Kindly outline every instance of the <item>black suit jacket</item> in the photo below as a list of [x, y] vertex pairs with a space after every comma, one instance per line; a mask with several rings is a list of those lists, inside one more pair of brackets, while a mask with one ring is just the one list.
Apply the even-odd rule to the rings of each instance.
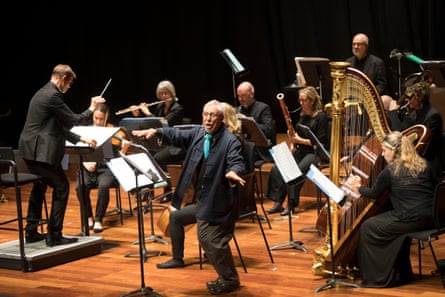
[[80, 140], [80, 136], [71, 132], [70, 129], [76, 124], [82, 121], [92, 121], [92, 112], [88, 109], [80, 114], [74, 113], [66, 104], [63, 99], [63, 95], [58, 89], [54, 83], [49, 82], [39, 89], [32, 98], [29, 105], [26, 121], [19, 140], [19, 152], [21, 157], [28, 160], [33, 160], [46, 163], [53, 165], [59, 165], [63, 159], [65, 148], [65, 139], [75, 144]]

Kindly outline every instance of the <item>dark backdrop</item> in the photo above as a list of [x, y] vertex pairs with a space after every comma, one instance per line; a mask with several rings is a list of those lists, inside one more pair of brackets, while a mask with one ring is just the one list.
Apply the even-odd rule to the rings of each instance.
[[[35, 1], [31, 3], [8, 3], [9, 9], [2, 9], [1, 30], [3, 63], [0, 100], [2, 109], [12, 108], [12, 115], [1, 120], [2, 138], [15, 147], [25, 119], [28, 103], [35, 91], [48, 81], [52, 68], [59, 63], [70, 64], [79, 77], [66, 96], [67, 103], [77, 113], [87, 108], [91, 96], [99, 95], [110, 77], [112, 82], [105, 96], [113, 112], [133, 104], [156, 101], [155, 88], [159, 80], [168, 79], [175, 84], [178, 96], [186, 111], [186, 116], [198, 124], [203, 103], [214, 98], [234, 103], [231, 71], [219, 52], [228, 47], [249, 71], [247, 75], [236, 79], [237, 84], [242, 80], [251, 80], [256, 87], [257, 98], [270, 104], [277, 122], [277, 132], [285, 132], [285, 125], [275, 95], [294, 80], [296, 71], [294, 57], [323, 57], [334, 61], [343, 60], [350, 56], [352, 35], [364, 31], [370, 38], [370, 51], [384, 59], [387, 65], [391, 91], [397, 90], [397, 62], [388, 58], [392, 49], [408, 50], [425, 60], [445, 58], [445, 29], [440, 20], [444, 15], [444, 2], [440, 0], [315, 0], [309, 1], [287, 0], [247, 0], [165, 1], [130, 1], [126, 2], [104, 1], [92, 1], [88, 4], [82, 4], [77, 1]], [[419, 66], [410, 60], [401, 58], [402, 77], [419, 70]], [[296, 106], [296, 94], [288, 91], [285, 98], [290, 109]]]

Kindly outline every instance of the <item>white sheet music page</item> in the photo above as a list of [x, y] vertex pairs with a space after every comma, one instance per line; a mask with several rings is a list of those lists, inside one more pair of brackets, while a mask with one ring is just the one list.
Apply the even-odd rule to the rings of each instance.
[[281, 143], [274, 146], [269, 150], [273, 158], [275, 163], [281, 174], [285, 183], [292, 181], [302, 175], [302, 173], [291, 152], [286, 142]]
[[331, 199], [338, 203], [342, 200], [345, 194], [343, 190], [336, 185], [315, 166], [316, 165], [311, 164], [310, 169], [306, 175], [312, 182]]
[[[91, 126], [74, 126], [70, 131], [81, 136], [86, 138], [95, 139], [97, 143], [97, 147], [101, 146], [101, 145], [119, 131], [120, 127], [113, 127]], [[88, 147], [88, 144], [80, 142], [73, 144], [67, 140], [64, 145], [67, 147]]]

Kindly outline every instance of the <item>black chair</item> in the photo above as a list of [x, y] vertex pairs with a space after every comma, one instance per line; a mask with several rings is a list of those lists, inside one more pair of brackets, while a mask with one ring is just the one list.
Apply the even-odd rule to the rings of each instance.
[[[13, 187], [15, 188], [17, 212], [17, 217], [6, 221], [0, 222], [0, 230], [18, 231], [18, 235], [20, 255], [20, 260], [22, 264], [22, 271], [28, 271], [28, 263], [26, 259], [23, 221], [24, 220], [22, 207], [21, 188], [22, 186], [42, 181], [41, 176], [21, 171], [20, 170], [15, 160], [13, 148], [9, 147], [0, 147], [0, 166], [9, 168], [7, 172], [1, 173], [0, 178], [0, 187], [5, 188]], [[45, 197], [44, 199], [44, 207], [46, 218], [43, 222], [47, 222], [48, 218], [48, 212]], [[7, 227], [9, 224], [17, 222], [17, 227]]]
[[[433, 248], [432, 241], [434, 240], [438, 240], [440, 235], [445, 233], [445, 180], [441, 180], [436, 187], [434, 195], [433, 210], [433, 217], [435, 226], [433, 229], [410, 233], [407, 236], [418, 241], [418, 248], [419, 270], [419, 278], [423, 277], [422, 276], [421, 254], [421, 250], [425, 248], [424, 246], [424, 242], [428, 242], [437, 270], [432, 272], [435, 274], [439, 271], [440, 273], [440, 266]], [[442, 276], [442, 281], [445, 288], [445, 282]]]

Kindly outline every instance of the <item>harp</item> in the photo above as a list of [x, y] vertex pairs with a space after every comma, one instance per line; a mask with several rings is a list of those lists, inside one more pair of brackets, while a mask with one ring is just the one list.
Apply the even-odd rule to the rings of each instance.
[[[384, 165], [384, 160], [381, 155], [381, 143], [385, 135], [391, 132], [389, 124], [385, 114], [382, 101], [374, 85], [364, 73], [350, 67], [348, 62], [330, 62], [331, 76], [333, 81], [332, 102], [326, 106], [330, 111], [332, 120], [330, 146], [329, 178], [337, 185], [342, 187], [346, 177], [350, 174], [359, 175], [362, 181], [362, 185], [371, 186]], [[369, 200], [364, 197], [357, 198], [347, 194], [341, 203], [329, 202], [321, 212], [317, 220], [317, 229], [327, 235], [325, 244], [315, 249], [312, 270], [314, 274], [332, 273], [330, 267], [336, 267], [335, 273], [352, 279], [358, 276], [359, 269], [357, 258], [358, 236], [361, 223], [367, 218], [388, 209], [389, 205], [388, 194], [385, 195], [376, 200]], [[419, 153], [424, 154], [428, 145], [430, 136], [427, 128], [422, 125], [415, 125], [401, 132], [413, 140]], [[331, 211], [332, 234], [327, 234], [326, 218], [327, 210]], [[329, 243], [329, 236], [332, 236], [332, 247]], [[333, 249], [333, 259], [331, 259], [331, 249]]]

